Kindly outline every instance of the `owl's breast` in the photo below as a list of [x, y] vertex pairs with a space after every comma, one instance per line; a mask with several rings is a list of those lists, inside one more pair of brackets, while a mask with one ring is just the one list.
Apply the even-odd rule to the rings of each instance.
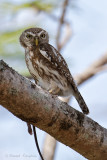
[[29, 71], [37, 83], [38, 85], [47, 90], [49, 90], [51, 87], [50, 82], [49, 84], [50, 78], [50, 72], [49, 68], [45, 65], [44, 66], [43, 59], [39, 58], [41, 57], [37, 58], [39, 57], [35, 55], [35, 57], [33, 51], [29, 51], [31, 52], [26, 52], [25, 57], [26, 63], [29, 70]]
[[[60, 74], [59, 71], [53, 68], [51, 63], [45, 58], [41, 55], [40, 57], [38, 54], [38, 56], [31, 51], [27, 52], [26, 51], [25, 57], [27, 66], [29, 70], [29, 71], [35, 80], [37, 84], [38, 85], [42, 87], [44, 89], [49, 91], [50, 90], [54, 90], [52, 89], [56, 90], [58, 88], [63, 91], [68, 89], [68, 85], [66, 77]], [[68, 93], [70, 91], [67, 91], [67, 92]]]

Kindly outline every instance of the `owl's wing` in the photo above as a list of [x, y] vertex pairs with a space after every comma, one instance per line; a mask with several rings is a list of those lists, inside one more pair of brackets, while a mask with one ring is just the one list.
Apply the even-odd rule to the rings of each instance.
[[52, 65], [53, 69], [55, 69], [60, 72], [58, 73], [60, 74], [65, 77], [66, 77], [68, 81], [72, 86], [73, 90], [76, 91], [78, 90], [75, 84], [75, 82], [70, 72], [67, 64], [61, 54], [51, 45], [47, 43], [43, 43], [45, 44], [41, 44], [40, 47], [40, 52]]
[[70, 81], [71, 81], [71, 78], [73, 80], [70, 72], [68, 68], [68, 66], [61, 54], [51, 45], [47, 43], [43, 44], [41, 44], [40, 47], [40, 53], [52, 64], [53, 68], [57, 69], [58, 71], [59, 69], [59, 73], [60, 73], [64, 76]]
[[61, 55], [54, 47], [49, 44], [44, 44], [40, 46], [40, 53], [52, 64], [52, 68], [53, 66], [55, 70], [56, 69], [59, 73], [60, 74], [65, 77], [66, 77], [69, 83], [71, 84], [72, 88], [72, 93], [75, 97], [83, 112], [83, 113], [88, 114], [89, 112], [89, 110], [85, 102], [78, 89], [70, 72], [66, 63], [64, 59]]

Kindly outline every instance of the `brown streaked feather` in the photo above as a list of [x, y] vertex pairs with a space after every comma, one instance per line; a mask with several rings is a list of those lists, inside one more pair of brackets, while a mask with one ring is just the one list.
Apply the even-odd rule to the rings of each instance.
[[[61, 75], [62, 73], [62, 76], [65, 76], [72, 87], [72, 93], [75, 97], [79, 104], [82, 110], [85, 114], [88, 114], [89, 112], [88, 108], [83, 98], [78, 89], [72, 76], [68, 68], [68, 66], [61, 54], [52, 46], [50, 44], [44, 43], [46, 44], [41, 45], [43, 44], [40, 45], [40, 50], [44, 51], [47, 53], [43, 55], [44, 54], [42, 54], [50, 63], [51, 61], [52, 67], [53, 67], [58, 70]], [[55, 64], [56, 62], [57, 66]], [[50, 57], [52, 58], [49, 58]]]
[[[52, 67], [58, 70], [59, 72], [60, 73], [68, 79], [69, 83], [74, 84], [75, 84], [74, 79], [73, 81], [73, 77], [72, 77], [67, 64], [61, 54], [51, 45], [47, 43], [43, 44], [42, 44], [38, 47], [40, 47], [40, 50], [45, 51], [47, 53], [48, 57], [52, 57], [51, 58], [51, 61], [50, 58], [48, 58], [44, 55], [45, 58], [50, 62], [51, 62]], [[55, 51], [55, 55], [53, 51], [53, 49]], [[55, 64], [56, 62], [57, 66]]]

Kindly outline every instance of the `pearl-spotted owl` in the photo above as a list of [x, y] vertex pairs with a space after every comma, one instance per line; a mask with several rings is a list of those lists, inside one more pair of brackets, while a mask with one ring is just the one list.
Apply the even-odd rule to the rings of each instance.
[[76, 85], [72, 76], [64, 59], [61, 55], [53, 46], [49, 44], [49, 37], [48, 33], [44, 30], [40, 28], [31, 28], [26, 30], [21, 34], [20, 39], [20, 41], [21, 45], [25, 48], [25, 57], [27, 66], [29, 70], [29, 71], [35, 80], [36, 84], [40, 86], [44, 89], [48, 91], [52, 94], [57, 95], [61, 97], [68, 97], [71, 95], [73, 95], [76, 99], [83, 112], [83, 113], [88, 114], [89, 112], [88, 108]]

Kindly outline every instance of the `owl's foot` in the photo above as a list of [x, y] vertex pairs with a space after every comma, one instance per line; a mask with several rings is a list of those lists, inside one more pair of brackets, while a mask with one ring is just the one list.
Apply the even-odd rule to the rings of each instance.
[[58, 95], [59, 91], [60, 93], [60, 88], [56, 87], [58, 88], [51, 89], [50, 88], [49, 93], [54, 95]]

